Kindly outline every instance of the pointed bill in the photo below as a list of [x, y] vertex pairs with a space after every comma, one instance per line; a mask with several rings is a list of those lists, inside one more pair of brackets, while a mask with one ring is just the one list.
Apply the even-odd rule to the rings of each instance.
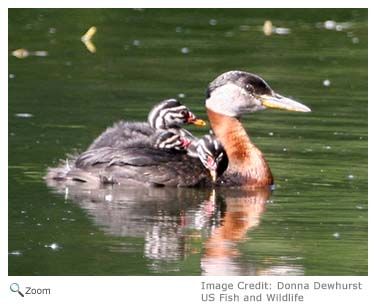
[[197, 126], [205, 126], [206, 124], [206, 122], [204, 120], [200, 119], [194, 119], [196, 120], [192, 120], [190, 123]]
[[311, 110], [310, 108], [298, 102], [280, 95], [275, 93], [273, 95], [269, 95], [265, 94], [260, 96], [260, 100], [261, 100], [263, 106], [270, 108], [273, 108], [286, 110], [300, 112], [310, 112]]

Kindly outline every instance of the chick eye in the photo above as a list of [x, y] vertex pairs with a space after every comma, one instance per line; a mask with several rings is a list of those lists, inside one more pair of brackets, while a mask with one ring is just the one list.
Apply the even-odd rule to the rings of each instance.
[[255, 92], [254, 91], [254, 89], [253, 85], [252, 85], [248, 83], [245, 85], [246, 92], [247, 91], [251, 93]]

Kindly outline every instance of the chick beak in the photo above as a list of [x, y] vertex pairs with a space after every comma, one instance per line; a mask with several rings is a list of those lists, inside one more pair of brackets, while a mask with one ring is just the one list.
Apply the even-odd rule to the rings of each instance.
[[192, 124], [198, 126], [205, 126], [206, 124], [204, 120], [196, 118], [195, 115], [194, 115], [190, 112], [188, 113], [187, 122], [188, 124]]
[[290, 111], [303, 112], [310, 112], [311, 110], [310, 108], [298, 102], [280, 95], [276, 93], [274, 93], [270, 95], [267, 94], [261, 95], [259, 97], [263, 106], [270, 108], [281, 109]]
[[196, 119], [192, 122], [191, 123], [197, 126], [205, 126], [206, 124], [206, 122], [204, 120], [200, 119]]

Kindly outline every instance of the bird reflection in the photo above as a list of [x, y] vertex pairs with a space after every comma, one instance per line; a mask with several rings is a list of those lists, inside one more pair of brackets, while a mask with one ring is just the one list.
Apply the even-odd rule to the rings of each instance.
[[[111, 236], [127, 238], [126, 242], [111, 242], [109, 249], [113, 251], [129, 253], [142, 249], [147, 260], [149, 271], [157, 273], [162, 273], [180, 270], [181, 261], [195, 254], [200, 255], [200, 271], [196, 274], [211, 275], [276, 275], [279, 269], [271, 266], [261, 268], [254, 262], [241, 258], [240, 243], [248, 239], [249, 232], [259, 226], [268, 201], [272, 193], [271, 189], [258, 189], [246, 190], [239, 188], [200, 189], [186, 188], [135, 187], [129, 188], [118, 186], [106, 186], [100, 189], [87, 186], [83, 183], [78, 183], [71, 186], [62, 185], [56, 186], [56, 182], [47, 183], [54, 191], [64, 195], [66, 199], [71, 200], [87, 211], [88, 215], [102, 231]], [[304, 271], [296, 266], [283, 265], [281, 274], [290, 273], [297, 275]], [[143, 248], [129, 242], [128, 237], [144, 239]]]

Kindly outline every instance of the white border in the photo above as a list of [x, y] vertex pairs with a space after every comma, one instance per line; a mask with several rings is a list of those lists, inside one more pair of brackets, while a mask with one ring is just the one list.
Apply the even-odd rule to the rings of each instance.
[[[373, 267], [371, 262], [374, 258], [373, 249], [370, 238], [373, 230], [372, 224], [369, 222], [369, 277], [258, 277], [110, 277], [22, 277], [16, 280], [23, 286], [50, 287], [53, 293], [49, 296], [29, 296], [27, 300], [9, 291], [9, 284], [14, 281], [15, 277], [8, 277], [8, 231], [7, 227], [8, 221], [7, 203], [8, 199], [7, 178], [7, 167], [4, 162], [8, 162], [7, 151], [3, 150], [1, 154], [1, 171], [4, 179], [1, 186], [1, 195], [4, 201], [1, 203], [0, 228], [1, 243], [7, 247], [2, 249], [0, 267], [1, 280], [0, 289], [0, 295], [2, 307], [17, 307], [23, 305], [30, 307], [64, 307], [68, 304], [101, 307], [108, 305], [118, 305], [126, 307], [149, 305], [166, 307], [183, 306], [215, 306], [219, 304], [201, 303], [200, 298], [200, 281], [235, 282], [239, 280], [254, 281], [266, 280], [272, 283], [281, 280], [311, 282], [316, 280], [323, 281], [362, 281], [365, 285], [364, 291], [345, 294], [337, 293], [316, 292], [313, 296], [307, 294], [308, 301], [302, 304], [277, 304], [278, 307], [286, 307], [295, 306], [312, 307], [318, 305], [326, 307], [342, 304], [370, 307], [374, 302], [375, 285], [370, 279], [373, 275]], [[0, 14], [2, 38], [7, 47], [8, 38], [8, 13], [7, 8], [26, 8], [49, 7], [54, 8], [109, 7], [143, 7], [229, 7], [279, 8], [292, 7], [313, 7], [318, 8], [341, 7], [354, 7], [369, 8], [369, 85], [372, 85], [373, 45], [372, 47], [373, 12], [371, 5], [375, 1], [333, 1], [329, 2], [318, 0], [311, 3], [304, 1], [205, 1], [190, 1], [186, 3], [145, 1], [138, 1], [132, 5], [128, 2], [117, 0], [97, 1], [76, 1], [68, 0], [58, 3], [50, 1], [14, 1], [2, 1]], [[4, 73], [4, 67], [7, 67], [8, 49], [4, 47], [0, 49], [3, 72], [0, 76], [1, 86], [1, 114], [4, 118], [1, 122], [1, 139], [3, 143], [7, 142], [8, 91], [7, 87], [8, 77], [8, 72]], [[372, 125], [369, 121], [369, 157], [373, 151], [372, 143]], [[369, 94], [369, 120], [373, 113], [373, 95], [370, 89]], [[250, 303], [244, 304], [229, 304], [236, 307], [255, 306], [260, 307], [271, 305]], [[373, 198], [369, 194], [369, 221], [373, 220], [371, 207]], [[371, 177], [369, 172], [369, 187], [373, 187]], [[370, 171], [372, 164], [369, 158], [369, 168]]]

